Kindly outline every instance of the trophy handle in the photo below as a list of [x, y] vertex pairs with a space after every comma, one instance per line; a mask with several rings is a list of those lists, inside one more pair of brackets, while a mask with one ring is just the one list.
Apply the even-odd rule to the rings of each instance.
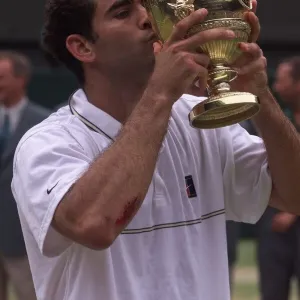
[[252, 0], [238, 0], [241, 5], [245, 8], [249, 10], [253, 9], [252, 8]]

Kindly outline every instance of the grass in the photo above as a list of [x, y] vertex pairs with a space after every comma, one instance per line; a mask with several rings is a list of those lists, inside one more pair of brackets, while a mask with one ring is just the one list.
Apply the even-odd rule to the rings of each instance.
[[12, 288], [11, 287], [9, 292], [10, 296], [9, 294], [9, 300], [17, 300], [17, 299], [14, 292]]
[[[260, 300], [260, 295], [258, 285], [258, 273], [256, 261], [256, 245], [254, 241], [250, 240], [246, 240], [240, 242], [238, 249], [238, 259], [234, 274], [234, 281], [232, 295], [232, 300]], [[293, 281], [292, 292], [290, 300], [297, 300], [297, 292], [296, 283]]]
[[238, 258], [237, 267], [241, 268], [242, 267], [255, 267], [256, 265], [256, 245], [254, 241], [252, 240], [244, 240], [240, 242], [238, 248]]
[[259, 299], [258, 280], [256, 264], [256, 246], [254, 242], [250, 240], [240, 242], [238, 249], [238, 259], [234, 274], [234, 281], [232, 295], [232, 300], [255, 300]]

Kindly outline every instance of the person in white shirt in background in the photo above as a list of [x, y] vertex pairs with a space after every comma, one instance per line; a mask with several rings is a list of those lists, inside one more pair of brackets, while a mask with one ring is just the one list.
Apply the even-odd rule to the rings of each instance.
[[31, 66], [29, 61], [26, 57], [19, 53], [8, 51], [0, 51], [0, 194], [1, 192], [0, 201], [0, 300], [8, 300], [8, 286], [10, 282], [17, 294], [19, 300], [32, 300], [36, 299], [34, 288], [19, 218], [15, 200], [14, 200], [11, 189], [11, 183], [13, 175], [13, 159], [15, 150], [19, 141], [26, 131], [49, 116], [49, 112], [39, 106], [30, 102], [26, 95], [26, 91], [31, 75]]
[[233, 33], [221, 28], [205, 31], [185, 39], [188, 30], [205, 19], [207, 12], [204, 8], [195, 12], [176, 25], [168, 41], [154, 55], [153, 46], [156, 38], [146, 11], [139, 0], [47, 0], [46, 7], [43, 43], [48, 52], [67, 66], [75, 73], [82, 87], [71, 96], [69, 104], [25, 134], [16, 150], [12, 188], [17, 202], [38, 300], [80, 300], [84, 299], [127, 300], [230, 300], [225, 224], [226, 219], [243, 222], [257, 222], [268, 204], [299, 214], [300, 141], [297, 132], [279, 108], [268, 87], [265, 57], [256, 43], [259, 33], [259, 22], [253, 11], [244, 15], [253, 28], [249, 43], [241, 43], [242, 58], [234, 65], [240, 73], [232, 89], [254, 93], [260, 98], [261, 111], [254, 119], [263, 139], [250, 135], [238, 125], [208, 130], [191, 129], [187, 116], [191, 108], [203, 98], [190, 95], [204, 96], [209, 57], [195, 50], [203, 43], [214, 40], [235, 38]]

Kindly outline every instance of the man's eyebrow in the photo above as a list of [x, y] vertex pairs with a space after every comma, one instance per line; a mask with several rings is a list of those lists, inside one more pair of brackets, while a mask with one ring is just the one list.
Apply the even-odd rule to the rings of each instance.
[[126, 6], [132, 4], [132, 0], [116, 0], [112, 5], [107, 11], [106, 13], [110, 13], [121, 7]]

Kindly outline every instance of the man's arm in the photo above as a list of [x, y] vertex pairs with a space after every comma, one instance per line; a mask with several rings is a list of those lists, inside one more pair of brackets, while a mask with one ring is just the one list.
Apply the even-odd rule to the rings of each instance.
[[164, 99], [155, 98], [153, 101], [152, 96], [146, 95], [137, 107], [128, 121], [124, 126], [116, 142], [96, 160], [82, 178], [78, 180], [60, 203], [54, 217], [53, 225], [59, 232], [73, 240], [93, 248], [107, 248], [133, 217], [140, 206], [147, 192], [153, 173], [159, 150], [166, 131], [172, 104]]
[[300, 174], [300, 141], [299, 134], [289, 120], [285, 116], [269, 90], [266, 90], [264, 93], [260, 94], [261, 110], [259, 114], [254, 118], [254, 122], [258, 130], [260, 135], [263, 139], [267, 150], [269, 167], [273, 182], [273, 188], [270, 201], [270, 205], [281, 210], [300, 215], [300, 186], [299, 182]]
[[221, 28], [204, 31], [185, 39], [186, 34], [191, 27], [203, 21], [207, 14], [207, 10], [203, 9], [193, 13], [177, 24], [170, 38], [164, 45], [161, 51], [156, 57], [155, 69], [144, 94], [121, 131], [117, 139], [91, 166], [87, 171], [73, 186], [58, 206], [54, 216], [53, 225], [58, 232], [74, 241], [92, 248], [100, 249], [108, 247], [131, 220], [141, 205], [150, 184], [160, 148], [167, 129], [170, 113], [173, 103], [194, 83], [196, 78], [202, 74], [206, 77], [209, 58], [205, 54], [192, 52], [199, 44], [218, 39], [234, 39], [234, 33]]
[[299, 134], [291, 123], [285, 116], [273, 96], [268, 87], [268, 83], [266, 71], [267, 62], [262, 51], [256, 43], [258, 37], [260, 32], [260, 26], [258, 18], [254, 13], [257, 6], [257, 0], [252, 0], [253, 8], [253, 12], [249, 12], [245, 14], [245, 20], [249, 22], [252, 28], [251, 43], [240, 43], [240, 50], [244, 53], [234, 66], [238, 71], [238, 78], [234, 80], [232, 86], [233, 90], [249, 92], [257, 95], [260, 100], [260, 106], [261, 110], [257, 116], [253, 118], [255, 125], [264, 141], [267, 151], [269, 168], [272, 176], [273, 186], [270, 203], [273, 207], [296, 214], [300, 214], [300, 186], [299, 182], [300, 174], [300, 141]]

